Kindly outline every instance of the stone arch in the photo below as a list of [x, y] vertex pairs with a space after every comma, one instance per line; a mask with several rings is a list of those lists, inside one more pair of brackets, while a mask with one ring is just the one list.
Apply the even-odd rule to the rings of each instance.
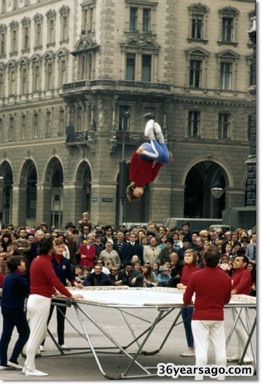
[[[208, 160], [200, 161], [194, 164], [188, 171], [185, 179], [184, 210], [184, 217], [207, 218], [215, 217], [220, 219], [222, 216], [222, 212], [225, 208], [225, 201], [226, 193], [225, 191], [229, 184], [228, 180], [229, 180], [227, 173], [224, 168], [212, 159]], [[224, 192], [220, 199], [214, 199], [210, 190], [218, 183], [224, 190]]]
[[5, 224], [12, 223], [12, 212], [13, 190], [13, 170], [11, 165], [8, 160], [3, 160], [0, 164], [0, 221], [1, 225]]
[[75, 175], [76, 200], [76, 217], [81, 217], [83, 212], [87, 211], [91, 214], [91, 191], [92, 175], [92, 171], [89, 163], [85, 159], [78, 164]]

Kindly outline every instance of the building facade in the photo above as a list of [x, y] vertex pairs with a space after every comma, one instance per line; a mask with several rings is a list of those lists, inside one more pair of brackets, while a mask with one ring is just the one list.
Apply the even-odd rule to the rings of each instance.
[[[245, 162], [249, 154], [250, 118], [252, 111], [252, 97], [249, 92], [252, 62], [252, 47], [248, 35], [255, 12], [255, 0], [208, 0], [198, 3], [187, 0], [73, 0], [2, 0], [0, 6], [0, 158], [1, 196], [0, 201], [1, 223], [36, 225], [43, 221], [62, 229], [67, 221], [78, 222], [83, 211], [89, 211], [93, 224], [119, 224], [123, 222], [162, 222], [165, 217], [219, 218], [223, 209], [233, 206], [245, 206], [247, 174]], [[124, 195], [129, 162], [132, 154], [145, 139], [142, 134], [148, 117], [153, 117], [163, 128], [168, 145], [174, 156], [174, 162], [162, 168], [155, 182], [148, 186], [140, 203], [129, 203]], [[214, 199], [210, 189], [219, 183], [224, 192], [220, 199]]]

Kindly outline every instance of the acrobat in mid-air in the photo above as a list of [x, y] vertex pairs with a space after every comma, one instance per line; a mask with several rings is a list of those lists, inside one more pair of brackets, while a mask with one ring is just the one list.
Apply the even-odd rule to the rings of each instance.
[[144, 134], [150, 141], [142, 144], [133, 154], [131, 158], [129, 170], [129, 177], [130, 183], [127, 187], [126, 192], [128, 200], [133, 201], [138, 200], [143, 195], [145, 186], [154, 181], [159, 172], [160, 168], [165, 164], [169, 163], [172, 159], [172, 155], [168, 149], [160, 125], [152, 119], [146, 123]]

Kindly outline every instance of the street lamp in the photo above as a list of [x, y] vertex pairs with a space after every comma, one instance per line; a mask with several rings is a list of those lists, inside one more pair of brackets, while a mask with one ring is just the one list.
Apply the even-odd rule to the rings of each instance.
[[224, 190], [221, 186], [220, 182], [218, 181], [216, 181], [213, 188], [211, 188], [211, 192], [215, 200], [220, 199], [224, 192]]
[[[119, 179], [119, 200], [120, 198], [119, 205], [119, 227], [123, 222], [124, 202], [126, 198], [125, 193], [125, 182], [127, 175], [127, 168], [125, 158], [125, 142], [127, 130], [129, 128], [126, 123], [123, 125], [122, 138], [122, 149], [120, 166]], [[152, 117], [152, 113], [150, 112], [139, 116], [135, 119], [132, 122], [132, 126], [135, 121], [136, 121], [142, 118], [147, 118]], [[126, 111], [124, 115], [124, 116], [127, 120], [130, 115], [130, 112]]]

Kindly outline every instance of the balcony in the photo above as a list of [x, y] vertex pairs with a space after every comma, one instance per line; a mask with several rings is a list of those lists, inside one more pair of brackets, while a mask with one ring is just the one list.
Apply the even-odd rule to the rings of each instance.
[[66, 144], [69, 145], [81, 145], [86, 144], [88, 143], [88, 139], [90, 139], [90, 135], [89, 135], [88, 131], [79, 131], [77, 132], [67, 132], [66, 135]]

